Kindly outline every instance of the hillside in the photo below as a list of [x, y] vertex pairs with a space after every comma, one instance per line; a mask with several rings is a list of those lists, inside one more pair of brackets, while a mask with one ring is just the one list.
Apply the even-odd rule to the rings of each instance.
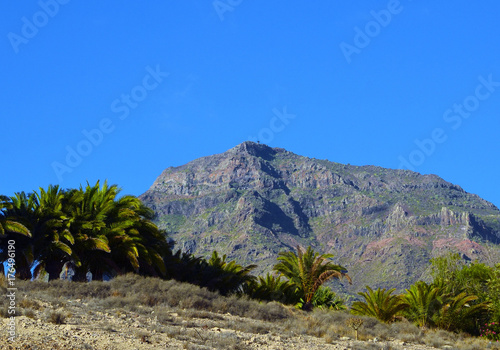
[[[345, 322], [353, 316], [345, 312], [316, 311], [308, 314], [276, 303], [262, 303], [242, 298], [226, 297], [189, 284], [131, 275], [122, 275], [109, 282], [95, 281], [88, 283], [60, 281], [43, 282], [23, 281], [18, 286], [26, 295], [19, 295], [15, 321], [6, 316], [7, 298], [0, 299], [0, 323], [2, 330], [0, 337], [0, 349], [65, 350], [104, 350], [179, 349], [201, 350], [216, 349], [238, 350], [263, 349], [318, 349], [357, 349], [432, 350], [445, 346], [461, 349], [484, 349], [487, 345], [487, 341], [475, 338], [468, 338], [440, 330], [422, 330], [409, 322], [400, 322], [389, 325], [368, 317], [362, 317], [364, 323], [359, 332], [359, 341], [354, 340], [354, 332]], [[0, 277], [0, 292], [6, 293], [3, 282]]]
[[168, 231], [171, 238], [177, 242], [177, 247], [196, 255], [207, 256], [215, 249], [242, 264], [256, 263], [259, 267], [257, 273], [270, 270], [279, 251], [294, 249], [297, 244], [304, 246], [312, 245], [317, 251], [334, 253], [337, 262], [346, 266], [354, 282], [352, 286], [345, 286], [351, 292], [360, 290], [366, 285], [403, 289], [418, 279], [425, 279], [430, 258], [450, 249], [461, 253], [464, 259], [477, 260], [489, 263], [498, 262], [500, 254], [500, 211], [492, 204], [435, 175], [422, 175], [411, 171], [386, 169], [374, 166], [354, 166], [300, 156], [285, 150], [251, 142], [245, 142], [223, 153], [197, 159], [183, 166], [166, 168], [148, 191], [139, 198], [156, 212], [156, 224]]

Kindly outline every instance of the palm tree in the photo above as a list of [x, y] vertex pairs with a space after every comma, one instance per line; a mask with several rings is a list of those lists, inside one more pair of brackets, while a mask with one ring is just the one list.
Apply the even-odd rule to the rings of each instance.
[[94, 279], [102, 279], [105, 274], [110, 276], [131, 271], [145, 275], [165, 276], [166, 272], [164, 257], [169, 254], [170, 248], [164, 233], [152, 221], [154, 214], [152, 210], [144, 206], [138, 198], [130, 195], [117, 199], [120, 189], [115, 185], [109, 186], [106, 181], [101, 187], [99, 181], [93, 186], [89, 185], [76, 189], [64, 191], [57, 186], [49, 186], [46, 190], [42, 188], [32, 194], [18, 193], [10, 199], [4, 196], [0, 198], [0, 238], [2, 238], [0, 249], [0, 261], [4, 261], [7, 253], [3, 239], [16, 236], [16, 272], [22, 280], [31, 278], [33, 270], [35, 276], [47, 272], [50, 280], [58, 278], [64, 265], [70, 263], [75, 271], [74, 280], [86, 280], [87, 273], [91, 272]]
[[207, 283], [206, 287], [210, 290], [217, 290], [220, 294], [225, 295], [242, 292], [245, 284], [255, 279], [256, 278], [249, 273], [258, 266], [256, 265], [249, 265], [245, 267], [236, 263], [234, 260], [229, 262], [226, 261], [226, 255], [223, 255], [222, 258], [218, 255], [217, 251], [214, 251], [211, 257], [207, 262], [204, 273], [208, 278], [206, 282]]
[[414, 320], [419, 327], [425, 327], [434, 326], [434, 322], [433, 318], [436, 312], [438, 312], [443, 302], [442, 294], [443, 289], [433, 284], [428, 284], [422, 281], [419, 281], [414, 284], [408, 289], [406, 289], [406, 294], [403, 295], [404, 301], [408, 304], [408, 308], [405, 312], [405, 316], [410, 320]]
[[336, 293], [332, 291], [329, 287], [321, 286], [316, 293], [312, 301], [313, 306], [322, 309], [337, 310], [345, 310], [348, 308], [345, 304], [345, 300], [339, 297]]
[[484, 316], [489, 312], [491, 304], [488, 302], [476, 302], [478, 297], [474, 295], [469, 295], [465, 291], [451, 297], [447, 297], [442, 306], [434, 317], [436, 325], [440, 328], [450, 331], [462, 330], [469, 332], [478, 330], [478, 320], [485, 317]]
[[37, 219], [35, 214], [36, 206], [37, 206], [36, 197], [34, 193], [28, 195], [24, 192], [20, 192], [10, 197], [10, 204], [8, 208], [5, 212], [7, 216], [20, 223], [30, 231], [31, 235], [29, 236], [19, 236], [16, 240], [16, 275], [21, 279], [31, 279], [31, 269], [34, 263], [36, 262], [33, 251], [35, 238], [37, 237], [37, 232], [36, 227]]
[[71, 221], [64, 211], [67, 200], [65, 191], [56, 186], [49, 185], [47, 189], [39, 188], [40, 190], [34, 193], [35, 199], [35, 207], [34, 214], [35, 218], [34, 229], [33, 253], [36, 264], [34, 272], [35, 276], [43, 270], [49, 274], [49, 279], [53, 280], [58, 278], [64, 264], [71, 260], [72, 250], [71, 246], [74, 244], [74, 238], [70, 230], [70, 225]]
[[218, 291], [221, 295], [238, 294], [249, 291], [250, 285], [255, 284], [255, 277], [249, 274], [257, 265], [242, 266], [233, 261], [227, 261], [227, 255], [220, 257], [216, 251], [213, 252], [211, 258], [208, 260], [177, 250], [173, 255], [169, 246], [169, 251], [165, 256], [165, 261], [167, 269], [167, 277], [183, 282], [187, 282], [193, 284], [206, 288], [212, 291]]
[[57, 186], [49, 186], [47, 191], [40, 187], [39, 191], [28, 195], [24, 192], [18, 193], [11, 197], [9, 207], [6, 211], [7, 215], [14, 218], [23, 225], [31, 232], [31, 236], [18, 238], [16, 244], [17, 256], [16, 260], [17, 270], [21, 279], [29, 279], [44, 270], [49, 273], [52, 279], [57, 278], [64, 262], [68, 260], [72, 252], [70, 247], [73, 243], [73, 238], [68, 228], [70, 220], [63, 211], [64, 206], [65, 192]]
[[31, 238], [31, 234], [28, 228], [21, 223], [11, 219], [6, 215], [5, 211], [12, 208], [12, 203], [9, 198], [3, 195], [0, 195], [0, 237], [3, 237], [10, 233], [18, 234], [26, 236]]
[[5, 273], [3, 263], [9, 259], [8, 251], [9, 241], [14, 240], [16, 249], [20, 248], [20, 240], [27, 241], [31, 236], [30, 230], [20, 222], [8, 215], [8, 211], [13, 206], [11, 201], [7, 196], [0, 195], [0, 273], [3, 277]]
[[87, 185], [85, 189], [81, 188], [72, 192], [72, 204], [71, 215], [72, 219], [71, 230], [74, 234], [75, 240], [73, 259], [76, 267], [75, 280], [85, 280], [88, 272], [92, 272], [92, 278], [100, 280], [106, 275], [111, 276], [128, 272], [133, 272], [155, 276], [165, 276], [166, 272], [165, 263], [163, 259], [169, 251], [170, 247], [166, 240], [165, 234], [152, 222], [154, 214], [152, 210], [144, 206], [136, 196], [124, 196], [117, 200], [120, 189], [115, 185], [109, 186], [106, 181], [101, 187], [99, 181], [93, 186]]
[[360, 315], [364, 315], [376, 317], [378, 319], [383, 322], [389, 323], [394, 321], [397, 314], [406, 309], [408, 306], [402, 296], [392, 294], [395, 290], [395, 288], [386, 291], [386, 289], [378, 289], [374, 291], [368, 286], [366, 286], [368, 293], [361, 292], [357, 294], [361, 295], [366, 301], [357, 301], [352, 304], [351, 311], [353, 314]]
[[176, 280], [182, 282], [187, 282], [193, 284], [200, 285], [201, 281], [198, 279], [200, 272], [200, 267], [203, 259], [182, 251], [183, 250], [179, 249], [174, 253], [171, 249], [164, 257], [167, 273], [167, 278]]
[[254, 299], [270, 301], [277, 301], [286, 304], [296, 304], [300, 301], [300, 297], [298, 293], [297, 286], [291, 283], [287, 280], [282, 280], [280, 276], [275, 276], [268, 273], [264, 277], [258, 276], [256, 280], [248, 284], [245, 292], [250, 298]]
[[280, 252], [278, 258], [279, 263], [274, 266], [275, 271], [288, 278], [291, 283], [297, 286], [300, 295], [304, 302], [303, 307], [304, 310], [312, 310], [312, 301], [316, 292], [321, 285], [331, 278], [339, 278], [346, 277], [351, 284], [351, 280], [344, 267], [335, 264], [329, 260], [333, 258], [332, 254], [320, 254], [314, 251], [310, 245], [305, 252], [297, 245], [297, 255], [293, 252]]
[[[88, 272], [92, 273], [92, 279], [102, 279], [107, 273], [112, 275], [121, 272], [121, 268], [111, 256], [110, 238], [115, 243], [120, 239], [124, 241], [130, 241], [124, 230], [132, 225], [125, 217], [119, 217], [115, 199], [119, 192], [117, 185], [108, 186], [107, 181], [101, 186], [98, 180], [95, 185], [91, 186], [87, 183], [86, 187], [81, 186], [78, 190], [71, 191], [70, 196], [69, 214], [72, 218], [71, 229], [75, 238], [73, 249], [72, 259], [75, 265], [75, 280], [85, 281]], [[132, 259], [137, 255], [133, 245], [128, 245], [128, 251], [121, 250]]]
[[[130, 241], [122, 247], [121, 245], [115, 246], [112, 239], [110, 237], [110, 245], [113, 257], [116, 251], [123, 257], [128, 257], [128, 264], [134, 271], [143, 275], [158, 276], [166, 276], [166, 268], [164, 258], [169, 252], [171, 248], [167, 241], [165, 232], [159, 229], [157, 225], [153, 223], [154, 213], [152, 209], [145, 207], [137, 197], [129, 196], [121, 197], [117, 204], [118, 210], [115, 217], [119, 218], [122, 222], [126, 222], [127, 227], [124, 226], [125, 232]], [[134, 250], [134, 255], [130, 256], [130, 249], [126, 249], [129, 244], [136, 248]], [[121, 253], [125, 247], [125, 254]]]

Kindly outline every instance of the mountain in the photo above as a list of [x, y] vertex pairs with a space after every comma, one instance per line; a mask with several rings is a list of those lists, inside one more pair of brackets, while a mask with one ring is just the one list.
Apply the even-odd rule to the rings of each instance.
[[345, 265], [354, 281], [352, 286], [343, 286], [350, 292], [361, 290], [364, 286], [405, 288], [418, 279], [427, 279], [430, 258], [441, 255], [448, 250], [459, 252], [465, 260], [477, 260], [491, 264], [500, 261], [500, 211], [492, 204], [435, 175], [423, 175], [407, 170], [395, 170], [372, 166], [354, 166], [300, 156], [285, 150], [251, 142], [245, 142], [223, 153], [196, 159], [183, 166], [166, 168], [149, 190], [139, 198], [156, 212], [156, 224], [169, 231], [169, 236], [177, 242], [177, 247], [199, 256], [208, 256], [214, 249], [243, 264], [255, 263], [259, 266], [257, 273], [270, 271], [280, 251], [295, 249], [297, 245], [305, 246], [312, 245], [318, 252], [335, 254], [335, 262]]

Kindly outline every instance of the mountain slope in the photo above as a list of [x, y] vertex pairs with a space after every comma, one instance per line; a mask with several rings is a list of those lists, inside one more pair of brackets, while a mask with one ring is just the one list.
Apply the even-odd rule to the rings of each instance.
[[353, 166], [299, 156], [285, 150], [251, 142], [245, 142], [223, 153], [197, 159], [183, 166], [167, 168], [141, 198], [145, 204], [155, 210], [157, 223], [168, 231], [179, 247], [196, 255], [208, 255], [215, 249], [244, 264], [255, 263], [259, 265], [259, 272], [270, 270], [279, 251], [294, 249], [296, 245], [313, 245], [316, 250], [335, 254], [337, 262], [346, 266], [355, 281], [350, 291], [359, 290], [365, 285], [404, 288], [426, 274], [429, 259], [449, 249], [460, 252], [464, 258], [489, 262], [498, 261], [500, 236], [500, 211], [492, 204], [434, 175], [424, 175], [404, 170], [394, 170], [371, 166]]

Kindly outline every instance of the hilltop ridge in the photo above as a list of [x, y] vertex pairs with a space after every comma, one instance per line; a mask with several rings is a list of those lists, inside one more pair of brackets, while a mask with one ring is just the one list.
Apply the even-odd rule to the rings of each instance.
[[460, 252], [465, 259], [493, 262], [500, 254], [500, 211], [491, 203], [435, 175], [423, 175], [407, 170], [396, 170], [373, 166], [354, 166], [300, 156], [286, 150], [252, 142], [244, 142], [222, 153], [196, 159], [184, 165], [165, 169], [141, 199], [155, 211], [157, 224], [168, 231], [170, 236], [184, 251], [205, 256], [215, 249], [242, 263], [257, 263], [259, 268], [258, 272], [269, 271], [279, 251], [294, 249], [296, 245], [312, 245], [316, 250], [335, 254], [337, 261], [346, 266], [354, 280], [351, 290], [359, 290], [365, 285], [404, 288], [418, 279], [425, 278], [429, 259], [449, 249]]

